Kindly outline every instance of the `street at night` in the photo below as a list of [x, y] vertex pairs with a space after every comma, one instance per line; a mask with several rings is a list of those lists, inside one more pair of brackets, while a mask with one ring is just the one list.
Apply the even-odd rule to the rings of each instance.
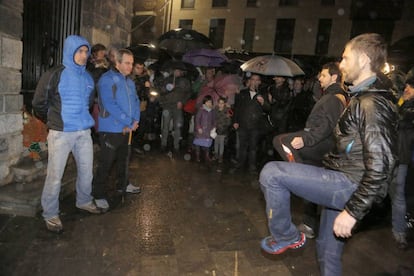
[[[219, 174], [214, 166], [208, 167], [202, 162], [185, 161], [181, 155], [175, 158], [154, 151], [141, 155], [133, 154], [130, 166], [133, 182], [143, 188], [140, 195], [128, 195], [124, 203], [120, 203], [108, 212], [101, 215], [81, 214], [74, 206], [74, 194], [61, 200], [61, 217], [64, 228], [63, 234], [55, 234], [47, 231], [40, 213], [35, 218], [1, 215], [0, 252], [1, 258], [0, 275], [202, 275], [319, 275], [316, 258], [315, 240], [308, 240], [303, 248], [288, 251], [280, 255], [269, 255], [260, 250], [260, 240], [268, 234], [265, 212], [265, 203], [256, 176], [247, 173], [229, 174], [225, 169]], [[403, 251], [397, 249], [392, 238], [389, 212], [384, 210], [368, 217], [359, 230], [346, 245], [343, 258], [343, 275], [414, 275], [412, 233], [409, 241], [410, 249]], [[300, 224], [302, 200], [292, 197], [293, 221]]]

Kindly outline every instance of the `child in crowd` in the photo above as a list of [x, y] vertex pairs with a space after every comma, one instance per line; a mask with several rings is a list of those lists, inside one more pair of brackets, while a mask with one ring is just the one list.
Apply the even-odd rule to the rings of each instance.
[[216, 127], [216, 131], [217, 135], [215, 139], [214, 146], [214, 155], [217, 160], [218, 158], [218, 163], [223, 163], [223, 156], [225, 144], [225, 141], [229, 131], [229, 127], [231, 124], [231, 120], [230, 116], [229, 107], [226, 105], [227, 99], [223, 97], [220, 97], [215, 108]]
[[211, 160], [209, 155], [209, 151], [212, 144], [213, 140], [210, 136], [210, 132], [215, 126], [215, 114], [213, 110], [213, 101], [211, 96], [208, 95], [203, 98], [202, 105], [198, 110], [196, 115], [194, 125], [195, 123], [195, 137], [193, 141], [195, 148], [195, 153], [196, 161], [200, 163], [200, 150], [202, 150], [204, 155], [205, 162], [210, 162]]

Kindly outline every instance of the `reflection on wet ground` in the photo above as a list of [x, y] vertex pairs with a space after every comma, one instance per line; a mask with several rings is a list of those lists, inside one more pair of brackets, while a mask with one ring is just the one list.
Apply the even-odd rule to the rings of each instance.
[[[225, 168], [221, 174], [217, 172], [215, 166], [208, 167], [204, 164], [184, 160], [181, 156], [173, 158], [156, 153], [148, 153], [144, 155], [134, 155], [131, 164], [131, 180], [142, 188], [141, 195], [129, 195], [124, 203], [112, 200], [112, 211], [96, 216], [79, 213], [74, 206], [74, 195], [64, 199], [61, 205], [61, 217], [65, 230], [60, 236], [47, 232], [40, 217], [32, 218], [0, 216], [1, 275], [232, 275], [319, 275], [315, 254], [315, 241], [310, 239], [302, 249], [288, 251], [282, 255], [270, 256], [262, 252], [259, 245], [261, 238], [268, 235], [264, 209], [265, 205], [256, 176], [243, 172], [228, 174]], [[371, 216], [363, 225], [362, 230], [349, 240], [344, 253], [344, 275], [414, 275], [414, 249], [403, 252], [397, 249], [392, 241], [388, 210], [380, 216]], [[297, 224], [301, 219], [301, 199], [292, 198], [293, 219]], [[414, 247], [412, 240], [409, 246]]]

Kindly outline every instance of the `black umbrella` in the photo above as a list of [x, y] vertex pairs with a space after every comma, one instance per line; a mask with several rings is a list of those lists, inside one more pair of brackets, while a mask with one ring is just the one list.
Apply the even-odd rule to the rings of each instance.
[[213, 49], [214, 46], [210, 39], [205, 35], [194, 30], [182, 29], [174, 29], [176, 30], [171, 30], [161, 35], [158, 39], [158, 46], [159, 48], [167, 50], [167, 52], [176, 57], [180, 57], [188, 51], [190, 50], [206, 48], [207, 49]]
[[127, 48], [128, 49], [133, 53], [134, 57], [135, 60], [139, 60], [143, 62], [149, 59], [156, 60], [160, 60], [162, 61], [167, 60], [172, 58], [172, 57], [165, 49], [161, 49], [152, 44], [143, 43], [143, 44], [132, 45]]
[[179, 60], [168, 60], [162, 64], [160, 68], [161, 71], [172, 71], [176, 69], [178, 69], [186, 72], [186, 75], [192, 80], [196, 80], [199, 75], [197, 68], [193, 65], [189, 63]]

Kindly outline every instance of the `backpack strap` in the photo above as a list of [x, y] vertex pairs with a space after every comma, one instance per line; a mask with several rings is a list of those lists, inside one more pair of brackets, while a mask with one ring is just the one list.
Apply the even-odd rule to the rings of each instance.
[[345, 109], [347, 107], [347, 103], [346, 99], [344, 95], [340, 93], [338, 93], [334, 95], [339, 99]]
[[58, 86], [60, 79], [61, 74], [65, 67], [62, 65], [58, 65], [45, 72], [41, 77], [38, 83], [38, 87], [36, 89], [33, 100], [32, 104], [36, 106], [33, 111], [34, 115], [38, 118], [45, 123], [47, 122], [47, 115], [49, 107], [51, 102], [55, 100], [55, 96], [58, 92]]

